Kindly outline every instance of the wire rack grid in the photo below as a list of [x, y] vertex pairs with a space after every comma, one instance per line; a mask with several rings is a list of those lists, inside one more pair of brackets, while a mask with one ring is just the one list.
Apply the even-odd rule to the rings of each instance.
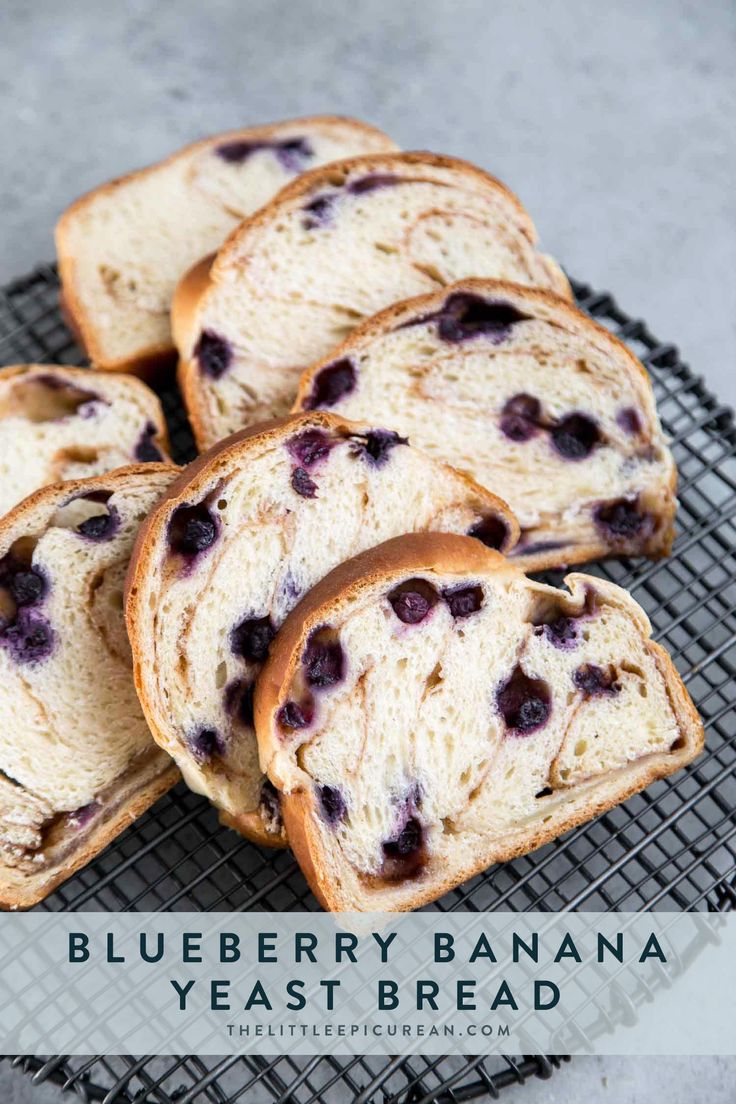
[[[673, 556], [660, 562], [621, 560], [593, 566], [592, 571], [627, 587], [648, 612], [656, 637], [669, 649], [707, 726], [706, 750], [694, 766], [654, 785], [617, 808], [530, 855], [489, 870], [447, 895], [433, 907], [446, 912], [455, 909], [728, 910], [736, 906], [736, 705], [733, 692], [736, 659], [736, 431], [731, 410], [719, 402], [679, 358], [676, 347], [656, 341], [643, 321], [626, 316], [610, 295], [574, 283], [578, 305], [627, 342], [649, 369], [665, 431], [669, 434], [680, 474], [678, 530]], [[276, 1057], [80, 1058], [13, 1058], [39, 1082], [49, 1080], [73, 1090], [81, 1100], [118, 1104], [232, 1104], [242, 1101], [338, 1104], [346, 1100], [387, 1104], [453, 1104], [483, 1095], [496, 1099], [505, 1086], [551, 1075], [561, 1059], [541, 1056], [453, 1058]], [[221, 827], [207, 802], [179, 786], [41, 906], [48, 910], [313, 910], [318, 908], [290, 854], [261, 850]], [[27, 362], [85, 363], [58, 309], [58, 279], [53, 267], [43, 266], [0, 291], [0, 364]], [[174, 385], [161, 391], [177, 461], [187, 461], [194, 453], [191, 434]]]

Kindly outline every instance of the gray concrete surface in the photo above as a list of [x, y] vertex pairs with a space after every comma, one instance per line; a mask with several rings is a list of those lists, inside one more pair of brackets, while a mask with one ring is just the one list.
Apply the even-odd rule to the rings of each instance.
[[[624, 308], [647, 319], [660, 338], [679, 344], [685, 356], [723, 398], [736, 403], [736, 202], [734, 149], [736, 9], [730, 0], [622, 0], [606, 5], [577, 0], [232, 0], [102, 3], [97, 0], [6, 0], [0, 13], [0, 281], [20, 273], [52, 255], [52, 223], [68, 200], [113, 174], [148, 163], [194, 137], [238, 125], [308, 112], [333, 111], [362, 115], [383, 127], [406, 147], [426, 147], [476, 160], [516, 188], [533, 215], [547, 246], [573, 274], [615, 292]], [[549, 1083], [535, 1083], [507, 1094], [512, 1103], [599, 1101], [684, 1104], [700, 1098], [715, 1104], [733, 1099], [731, 1060], [683, 1060], [579, 1060]], [[0, 1100], [46, 1104], [59, 1096], [0, 1066]]]

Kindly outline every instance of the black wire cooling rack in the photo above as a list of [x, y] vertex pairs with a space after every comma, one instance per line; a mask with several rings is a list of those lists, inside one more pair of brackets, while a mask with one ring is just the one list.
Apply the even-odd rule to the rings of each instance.
[[[736, 905], [736, 510], [736, 430], [731, 409], [719, 403], [679, 359], [676, 348], [657, 342], [642, 321], [628, 317], [609, 295], [575, 283], [578, 304], [630, 345], [651, 373], [663, 425], [670, 436], [680, 475], [677, 537], [672, 557], [656, 563], [624, 560], [594, 566], [593, 571], [629, 588], [650, 616], [656, 637], [669, 649], [707, 726], [706, 750], [694, 766], [652, 786], [620, 806], [532, 854], [491, 869], [446, 896], [434, 906], [440, 910], [468, 909], [729, 910]], [[533, 1076], [550, 1077], [560, 1059], [540, 1056], [456, 1058], [266, 1057], [250, 1055], [222, 1058], [190, 1056], [176, 1058], [90, 1057], [14, 1058], [38, 1083], [49, 1080], [75, 1091], [81, 1100], [118, 1104], [233, 1104], [237, 1101], [341, 1104], [348, 1100], [386, 1104], [455, 1104], [484, 1094], [496, 1099], [502, 1089]], [[215, 813], [206, 802], [180, 785], [43, 904], [45, 910], [313, 910], [317, 907], [290, 853], [260, 850], [219, 825]], [[0, 363], [37, 362], [83, 363], [83, 359], [58, 310], [58, 279], [52, 267], [42, 267], [0, 291]], [[175, 388], [162, 392], [176, 458], [182, 462], [193, 456], [192, 438]]]

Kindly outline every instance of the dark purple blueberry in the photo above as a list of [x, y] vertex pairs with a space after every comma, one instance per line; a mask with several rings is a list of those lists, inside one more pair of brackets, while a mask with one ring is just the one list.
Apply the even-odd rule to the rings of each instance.
[[554, 791], [551, 787], [545, 786], [539, 791], [534, 795], [536, 799], [540, 799], [552, 795]]
[[320, 809], [323, 817], [327, 824], [333, 828], [344, 819], [347, 809], [345, 801], [339, 789], [328, 785], [320, 785], [317, 790]]
[[409, 326], [436, 322], [440, 339], [450, 343], [456, 343], [482, 336], [498, 345], [507, 339], [514, 324], [529, 319], [512, 304], [501, 300], [489, 300], [469, 292], [455, 292], [448, 296], [441, 310], [404, 324]]
[[388, 595], [388, 599], [398, 619], [404, 623], [412, 625], [422, 622], [428, 615], [437, 602], [439, 597], [434, 587], [424, 579], [414, 578], [400, 584]]
[[225, 709], [228, 714], [235, 717], [246, 726], [252, 728], [254, 724], [254, 684], [249, 681], [234, 681], [225, 689]]
[[292, 172], [301, 172], [305, 162], [313, 156], [313, 150], [307, 139], [303, 137], [281, 140], [256, 140], [238, 139], [221, 144], [215, 148], [216, 154], [227, 163], [241, 164], [256, 153], [268, 150], [272, 150], [283, 168]]
[[18, 606], [30, 606], [41, 600], [46, 592], [46, 582], [42, 575], [36, 571], [30, 570], [20, 570], [10, 575], [7, 585], [15, 601]]
[[206, 551], [215, 541], [217, 534], [217, 523], [206, 507], [202, 504], [193, 506], [180, 506], [174, 512], [169, 523], [168, 538], [170, 546], [175, 553], [190, 557]]
[[301, 467], [297, 467], [293, 472], [291, 478], [291, 485], [294, 491], [302, 497], [312, 499], [317, 498], [317, 483], [310, 477], [305, 469]]
[[200, 764], [208, 763], [215, 755], [222, 755], [225, 749], [224, 744], [218, 732], [213, 728], [201, 727], [187, 737], [186, 741], [196, 761]]
[[301, 703], [301, 704], [294, 701], [288, 701], [281, 708], [278, 713], [278, 722], [282, 727], [290, 729], [300, 729], [308, 726], [311, 722], [313, 718], [313, 706], [311, 702]]
[[512, 551], [511, 556], [538, 554], [551, 551], [556, 551], [565, 547], [572, 543], [556, 540], [545, 540], [527, 543], [524, 532], [522, 531], [521, 539]]
[[372, 173], [354, 180], [349, 183], [346, 190], [353, 195], [359, 195], [395, 185], [400, 182], [400, 178], [394, 174], [386, 173]]
[[305, 213], [305, 217], [303, 223], [305, 229], [315, 229], [325, 225], [329, 222], [333, 206], [337, 197], [337, 193], [331, 193], [316, 196], [302, 208]]
[[616, 681], [617, 673], [611, 665], [607, 670], [593, 664], [584, 664], [573, 673], [573, 683], [586, 697], [606, 695], [614, 695], [620, 692], [620, 684]]
[[419, 820], [413, 816], [406, 821], [393, 839], [384, 842], [382, 847], [384, 859], [382, 875], [385, 880], [399, 880], [413, 877], [419, 874], [426, 861], [424, 830]]
[[529, 440], [537, 434], [541, 421], [541, 405], [538, 399], [525, 393], [520, 393], [509, 398], [502, 409], [500, 427], [505, 436], [516, 442], [524, 442]]
[[230, 342], [225, 338], [210, 330], [204, 330], [200, 335], [193, 351], [202, 371], [211, 378], [216, 380], [221, 378], [232, 364], [233, 352]]
[[474, 523], [468, 531], [467, 535], [476, 539], [491, 549], [499, 550], [503, 548], [509, 536], [509, 529], [504, 519], [495, 514], [489, 514]]
[[338, 640], [321, 640], [313, 633], [307, 644], [302, 657], [307, 682], [311, 687], [322, 688], [334, 685], [344, 678], [345, 660], [344, 652]]
[[391, 450], [400, 445], [408, 445], [408, 438], [402, 437], [394, 431], [382, 429], [376, 429], [368, 432], [358, 443], [357, 451], [368, 458], [378, 468], [387, 462]]
[[560, 420], [551, 431], [551, 437], [554, 445], [560, 455], [569, 460], [578, 460], [586, 458], [600, 441], [600, 435], [596, 423], [585, 414], [573, 413]]
[[89, 824], [101, 807], [96, 801], [92, 801], [68, 814], [68, 818], [74, 828], [79, 829], [84, 827]]
[[266, 660], [271, 642], [274, 638], [276, 631], [269, 616], [258, 618], [246, 618], [233, 628], [230, 635], [231, 648], [234, 654], [240, 656], [250, 662], [262, 663]]
[[148, 422], [142, 432], [135, 449], [135, 459], [142, 462], [156, 462], [163, 460], [163, 455], [153, 439], [157, 434], [158, 431], [154, 423]]
[[464, 618], [481, 609], [484, 601], [484, 591], [480, 585], [469, 585], [442, 590], [442, 596], [448, 605], [453, 618]]
[[280, 798], [278, 792], [269, 780], [265, 779], [262, 785], [259, 800], [259, 813], [268, 830], [273, 833], [281, 833], [283, 826], [281, 814]]
[[342, 358], [320, 370], [314, 378], [311, 392], [304, 405], [306, 409], [310, 410], [322, 407], [331, 407], [346, 395], [352, 393], [356, 384], [356, 371], [354, 366], [348, 358]]
[[570, 650], [578, 644], [578, 634], [575, 618], [561, 616], [539, 628], [539, 632], [543, 632], [549, 642], [563, 650]]
[[549, 686], [545, 681], [529, 678], [518, 664], [509, 679], [497, 690], [496, 703], [508, 729], [518, 735], [528, 735], [542, 727], [549, 718], [551, 707], [551, 696]]
[[653, 524], [653, 520], [650, 515], [640, 512], [637, 498], [622, 498], [599, 504], [594, 510], [593, 514], [594, 522], [610, 541], [627, 541], [637, 537], [644, 537], [650, 534]]
[[637, 409], [633, 407], [628, 407], [620, 410], [616, 417], [617, 423], [622, 430], [632, 436], [639, 435], [642, 431], [642, 423], [640, 415]]
[[288, 450], [302, 468], [308, 469], [327, 456], [334, 443], [322, 430], [306, 430], [292, 439], [286, 445]]
[[20, 664], [30, 664], [47, 658], [53, 650], [54, 635], [48, 621], [38, 613], [22, 606], [17, 612], [15, 618], [0, 631], [0, 646], [7, 647], [15, 661]]
[[119, 516], [112, 506], [106, 513], [94, 515], [81, 522], [76, 528], [77, 533], [90, 541], [101, 542], [109, 540], [114, 536], [119, 526]]

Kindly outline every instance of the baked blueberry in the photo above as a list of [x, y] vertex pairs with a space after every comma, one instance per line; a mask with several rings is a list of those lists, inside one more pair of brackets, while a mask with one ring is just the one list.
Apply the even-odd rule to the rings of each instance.
[[268, 829], [272, 832], [279, 833], [283, 826], [281, 814], [280, 799], [278, 792], [269, 780], [265, 779], [262, 785], [259, 800], [259, 812]]
[[294, 491], [302, 497], [306, 498], [313, 499], [317, 496], [317, 484], [308, 474], [306, 470], [302, 467], [296, 467], [292, 473], [291, 480], [291, 485]]
[[5, 625], [0, 632], [0, 646], [7, 647], [13, 659], [20, 664], [28, 664], [37, 662], [47, 658], [53, 650], [54, 634], [47, 620], [38, 613], [26, 607], [19, 608], [13, 621]]
[[307, 683], [314, 688], [324, 688], [340, 682], [344, 678], [345, 659], [344, 652], [338, 640], [320, 640], [317, 634], [313, 633], [305, 648], [302, 659]]
[[281, 726], [288, 729], [300, 729], [308, 726], [311, 722], [313, 718], [313, 706], [311, 702], [298, 703], [294, 701], [287, 701], [280, 709], [278, 713], [278, 721]]
[[328, 825], [333, 828], [344, 819], [347, 809], [343, 795], [337, 787], [326, 785], [322, 785], [317, 788], [317, 793], [321, 814]]
[[374, 466], [379, 467], [386, 463], [392, 449], [400, 445], [408, 445], [408, 438], [402, 437], [394, 431], [382, 429], [370, 430], [359, 442], [357, 450], [370, 460]]
[[304, 229], [315, 229], [326, 225], [330, 220], [333, 206], [337, 197], [337, 193], [326, 193], [328, 194], [318, 195], [304, 205], [303, 209], [305, 216], [303, 220]]
[[252, 728], [254, 724], [254, 684], [249, 680], [233, 681], [225, 690], [225, 709], [228, 714], [235, 717], [243, 724]]
[[578, 413], [572, 413], [559, 421], [551, 430], [551, 436], [554, 446], [561, 456], [569, 460], [579, 460], [587, 457], [599, 442], [600, 434], [596, 423], [588, 416]]
[[101, 807], [96, 801], [92, 801], [68, 814], [68, 820], [73, 827], [79, 829], [84, 827], [91, 822], [94, 817]]
[[628, 407], [620, 410], [616, 417], [616, 422], [623, 431], [632, 436], [639, 435], [642, 431], [642, 422], [641, 417], [637, 409], [633, 407]]
[[41, 601], [46, 591], [46, 581], [38, 571], [20, 569], [9, 576], [7, 585], [15, 601], [18, 606], [29, 606]]
[[291, 439], [287, 445], [288, 450], [301, 467], [309, 469], [328, 455], [333, 443], [323, 431], [314, 429], [306, 431]]
[[502, 300], [489, 300], [469, 292], [453, 292], [446, 300], [441, 310], [408, 323], [414, 325], [436, 322], [438, 334], [441, 339], [449, 343], [456, 343], [483, 336], [494, 344], [499, 344], [506, 340], [510, 334], [512, 326], [529, 318], [511, 304]]
[[238, 139], [218, 145], [215, 149], [216, 154], [224, 161], [234, 164], [241, 164], [256, 153], [268, 150], [273, 151], [283, 168], [292, 172], [301, 172], [305, 162], [313, 156], [313, 149], [305, 137], [297, 137], [290, 139], [269, 141], [265, 140], [252, 140]]
[[200, 764], [208, 763], [215, 755], [222, 755], [225, 749], [223, 741], [215, 728], [201, 727], [186, 737], [186, 741], [196, 761]]
[[351, 393], [355, 389], [356, 381], [356, 370], [349, 358], [343, 358], [325, 367], [314, 377], [311, 393], [305, 403], [305, 408], [309, 410], [324, 407], [331, 407], [346, 395]]
[[592, 664], [584, 664], [573, 673], [573, 682], [576, 687], [583, 692], [585, 697], [609, 695], [614, 695], [620, 692], [620, 685], [617, 681], [617, 672], [611, 665], [605, 670], [599, 666]]
[[76, 528], [76, 532], [83, 537], [94, 542], [101, 542], [109, 540], [114, 536], [119, 526], [119, 518], [116, 510], [111, 506], [107, 512], [91, 516], [80, 523]]
[[537, 633], [543, 633], [553, 645], [563, 650], [570, 650], [578, 644], [578, 632], [575, 618], [561, 616], [537, 629]]
[[170, 546], [175, 553], [189, 557], [205, 552], [215, 541], [217, 534], [217, 523], [205, 505], [200, 504], [191, 506], [181, 505], [174, 512], [169, 523], [168, 538]]
[[394, 174], [388, 173], [372, 173], [354, 180], [349, 183], [346, 190], [350, 193], [356, 195], [364, 194], [370, 192], [394, 185], [400, 182], [400, 178]]
[[536, 436], [541, 424], [541, 405], [538, 399], [525, 393], [520, 393], [509, 398], [502, 409], [500, 425], [502, 431], [507, 438], [516, 442], [525, 442]]
[[203, 330], [194, 348], [193, 353], [203, 373], [213, 379], [220, 379], [227, 371], [233, 361], [233, 351], [230, 342], [225, 338], [211, 330]]
[[594, 510], [593, 514], [594, 522], [607, 538], [613, 542], [630, 540], [635, 538], [648, 536], [653, 526], [653, 520], [650, 515], [640, 512], [638, 500], [634, 498], [621, 498], [599, 504]]
[[388, 599], [398, 619], [405, 624], [413, 625], [422, 622], [428, 615], [439, 599], [439, 595], [433, 586], [425, 580], [420, 578], [414, 578], [400, 584], [389, 593]]
[[424, 830], [417, 816], [410, 816], [393, 838], [384, 842], [382, 846], [384, 860], [382, 872], [383, 879], [391, 881], [409, 878], [418, 875], [427, 861]]
[[246, 618], [233, 628], [230, 635], [231, 648], [234, 653], [250, 662], [263, 663], [267, 658], [270, 645], [276, 632], [269, 615], [258, 618]]
[[135, 459], [141, 462], [154, 462], [161, 461], [163, 458], [161, 451], [155, 443], [153, 439], [158, 432], [156, 426], [149, 421], [142, 432], [134, 452]]
[[509, 536], [509, 531], [506, 522], [499, 516], [495, 514], [489, 514], [474, 523], [468, 531], [468, 536], [473, 537], [488, 547], [494, 549], [499, 550], [503, 548]]
[[446, 589], [442, 591], [442, 596], [449, 608], [451, 615], [456, 619], [466, 617], [482, 608], [484, 600], [484, 591], [480, 585], [469, 585]]
[[539, 729], [548, 721], [551, 709], [551, 697], [549, 685], [543, 680], [529, 678], [518, 664], [508, 680], [497, 690], [496, 703], [508, 729], [517, 735], [526, 736]]

